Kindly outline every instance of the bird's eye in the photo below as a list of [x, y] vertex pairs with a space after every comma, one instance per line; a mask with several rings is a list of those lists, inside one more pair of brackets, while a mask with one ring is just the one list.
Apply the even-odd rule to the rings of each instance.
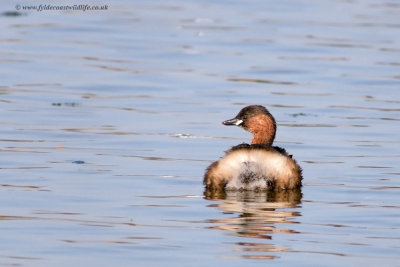
[[248, 118], [248, 116], [247, 115], [243, 115], [242, 118], [243, 120], [247, 120]]

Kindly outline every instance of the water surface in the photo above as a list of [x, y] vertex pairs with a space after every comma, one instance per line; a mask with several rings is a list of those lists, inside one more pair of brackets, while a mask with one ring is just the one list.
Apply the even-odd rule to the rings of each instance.
[[[400, 5], [392, 1], [262, 1], [239, 2], [185, 1], [119, 1], [111, 1], [107, 11], [38, 11], [16, 10], [14, 1], [1, 2], [0, 95], [0, 176], [0, 265], [34, 266], [109, 265], [142, 266], [203, 266], [208, 265], [255, 266], [269, 264], [285, 266], [400, 265], [400, 197], [400, 141], [398, 135], [400, 131], [400, 42], [399, 25]], [[224, 195], [208, 195], [203, 192], [202, 178], [205, 168], [232, 146], [252, 139], [249, 134], [237, 128], [222, 127], [220, 122], [233, 116], [247, 104], [264, 104], [276, 118], [278, 125], [276, 144], [286, 148], [303, 167], [304, 186], [300, 192], [280, 193], [231, 193]], [[37, 5], [31, 1], [20, 1], [20, 5]]]

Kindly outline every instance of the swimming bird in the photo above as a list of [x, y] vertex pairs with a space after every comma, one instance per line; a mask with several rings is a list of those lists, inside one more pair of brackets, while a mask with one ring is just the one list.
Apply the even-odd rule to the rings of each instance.
[[276, 132], [276, 123], [274, 118], [270, 112], [263, 106], [259, 105], [250, 105], [242, 109], [233, 119], [227, 120], [222, 122], [223, 125], [236, 125], [252, 133], [253, 137], [251, 144], [241, 144], [233, 147], [226, 152], [225, 156], [210, 165], [206, 170], [204, 177], [204, 182], [206, 189], [215, 191], [222, 190], [286, 190], [300, 188], [302, 185], [302, 169], [292, 157], [287, 153], [285, 149], [272, 145], [274, 141]]

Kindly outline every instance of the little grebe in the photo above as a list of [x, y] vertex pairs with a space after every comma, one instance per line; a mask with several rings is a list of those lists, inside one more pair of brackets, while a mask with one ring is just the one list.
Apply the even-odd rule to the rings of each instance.
[[276, 130], [276, 123], [274, 118], [266, 108], [260, 105], [251, 105], [242, 109], [235, 118], [223, 122], [224, 125], [234, 125], [239, 126], [253, 134], [253, 139], [251, 145], [247, 144], [241, 144], [233, 147], [227, 151], [224, 157], [210, 165], [207, 169], [204, 178], [204, 182], [207, 190], [276, 190], [281, 190], [301, 188], [302, 172], [300, 167], [292, 157], [282, 148], [276, 146], [272, 146], [275, 136]]

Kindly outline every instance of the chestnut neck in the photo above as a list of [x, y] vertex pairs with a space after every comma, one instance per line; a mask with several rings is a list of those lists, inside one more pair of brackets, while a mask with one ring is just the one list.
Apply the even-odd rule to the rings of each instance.
[[275, 137], [276, 131], [276, 124], [274, 119], [272, 116], [264, 114], [260, 114], [253, 117], [249, 119], [246, 123], [249, 133], [250, 131], [253, 135], [253, 139], [251, 144], [261, 144], [269, 146], [272, 146]]

